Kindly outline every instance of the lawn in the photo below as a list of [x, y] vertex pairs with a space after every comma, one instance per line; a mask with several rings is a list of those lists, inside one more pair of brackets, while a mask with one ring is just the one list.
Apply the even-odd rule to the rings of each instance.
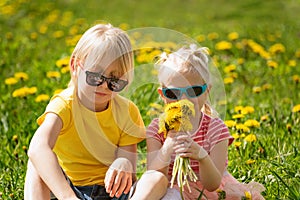
[[[257, 181], [267, 187], [263, 194], [266, 199], [300, 199], [300, 158], [299, 154], [300, 124], [300, 26], [300, 3], [296, 0], [270, 0], [264, 1], [252, 0], [236, 1], [180, 0], [166, 1], [154, 0], [150, 1], [120, 0], [109, 1], [51, 0], [30, 1], [26, 0], [1, 0], [0, 5], [0, 86], [1, 90], [0, 109], [0, 199], [23, 199], [23, 190], [27, 159], [27, 151], [30, 140], [37, 127], [36, 119], [44, 110], [51, 96], [67, 86], [69, 80], [68, 57], [81, 34], [94, 23], [111, 23], [127, 31], [135, 42], [136, 78], [130, 89], [123, 93], [138, 105], [146, 125], [157, 115], [157, 107], [161, 102], [156, 93], [157, 82], [155, 76], [157, 72], [153, 67], [154, 57], [164, 51], [172, 51], [185, 42], [196, 42], [209, 48], [212, 62], [211, 67], [217, 80], [211, 98], [211, 102], [227, 125], [236, 141], [230, 146], [228, 170], [241, 182]], [[145, 145], [143, 141], [139, 146], [138, 175], [145, 171]]]

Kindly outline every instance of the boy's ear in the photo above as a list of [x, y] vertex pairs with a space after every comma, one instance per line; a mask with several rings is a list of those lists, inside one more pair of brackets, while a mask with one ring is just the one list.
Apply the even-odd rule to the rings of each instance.
[[160, 96], [163, 97], [162, 89], [160, 88], [158, 88], [157, 91]]

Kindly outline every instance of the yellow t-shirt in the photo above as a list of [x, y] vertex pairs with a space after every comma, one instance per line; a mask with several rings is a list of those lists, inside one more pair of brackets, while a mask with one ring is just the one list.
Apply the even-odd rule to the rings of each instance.
[[[39, 117], [37, 121], [39, 125], [43, 122], [46, 114], [50, 112], [57, 114], [62, 120], [63, 126], [53, 149], [57, 156], [59, 163], [74, 185], [78, 186], [95, 185], [93, 184], [104, 185], [104, 178], [109, 166], [115, 157], [115, 152], [118, 146], [124, 146], [138, 143], [145, 138], [145, 129], [143, 121], [139, 111], [134, 103], [118, 95], [111, 100], [107, 109], [102, 112], [94, 112], [89, 110], [82, 105], [76, 106], [74, 96], [74, 88], [68, 88], [61, 93], [53, 97], [47, 107], [45, 112]], [[91, 127], [97, 130], [98, 137], [91, 136], [91, 131], [80, 128], [75, 123], [78, 117], [83, 117], [78, 119], [85, 122], [83, 127]], [[97, 152], [103, 152], [103, 154], [99, 153], [95, 156], [88, 149], [86, 145], [92, 144], [101, 150]], [[82, 139], [90, 138], [88, 143], [83, 143]], [[75, 105], [80, 112], [73, 113]], [[79, 130], [81, 135], [78, 134]], [[86, 135], [90, 136], [85, 138]]]

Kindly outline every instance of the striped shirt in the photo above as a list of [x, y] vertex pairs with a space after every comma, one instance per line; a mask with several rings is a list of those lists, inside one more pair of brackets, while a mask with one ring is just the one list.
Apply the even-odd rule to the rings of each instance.
[[[229, 145], [233, 142], [233, 138], [230, 134], [228, 129], [222, 120], [218, 118], [213, 118], [209, 116], [204, 113], [202, 113], [202, 119], [201, 119], [199, 127], [195, 133], [191, 136], [194, 141], [196, 142], [205, 149], [208, 153], [209, 154], [214, 147], [214, 146], [220, 142], [228, 139], [229, 141]], [[158, 125], [159, 119], [157, 118], [152, 121], [147, 130], [147, 137], [152, 137], [158, 141], [162, 144], [163, 144], [166, 138], [164, 138], [164, 133], [158, 134], [159, 125], [158, 127]], [[191, 159], [190, 164], [193, 170], [197, 173], [199, 173], [199, 162], [196, 160]], [[174, 160], [176, 155], [177, 154], [173, 153], [169, 167], [168, 175], [172, 174]], [[226, 164], [227, 166], [227, 161]]]

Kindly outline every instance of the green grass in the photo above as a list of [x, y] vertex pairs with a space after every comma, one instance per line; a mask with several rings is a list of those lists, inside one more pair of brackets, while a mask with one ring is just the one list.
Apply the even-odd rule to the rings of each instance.
[[[56, 89], [65, 88], [70, 77], [68, 73], [62, 73], [60, 78], [49, 78], [45, 75], [50, 71], [62, 71], [56, 65], [56, 61], [70, 54], [73, 46], [65, 44], [67, 40], [74, 38], [96, 22], [109, 22], [116, 26], [125, 27], [129, 29], [148, 27], [160, 27], [176, 31], [193, 40], [202, 36], [206, 37], [200, 44], [210, 48], [214, 60], [216, 61], [222, 79], [229, 76], [236, 76], [233, 83], [225, 85], [227, 105], [220, 108], [225, 120], [232, 120], [237, 106], [252, 106], [255, 112], [247, 114], [241, 119], [233, 119], [238, 123], [243, 123], [248, 119], [260, 121], [260, 127], [250, 129], [250, 133], [230, 128], [232, 134], [247, 135], [251, 133], [257, 137], [255, 142], [246, 142], [243, 136], [236, 140], [242, 142], [241, 147], [229, 146], [229, 170], [239, 181], [246, 182], [254, 180], [263, 184], [267, 188], [263, 194], [266, 199], [300, 199], [300, 158], [299, 154], [300, 112], [292, 112], [293, 107], [300, 104], [300, 83], [295, 80], [294, 76], [300, 76], [300, 55], [295, 55], [300, 49], [300, 16], [298, 12], [300, 8], [299, 1], [295, 0], [280, 1], [280, 0], [267, 1], [249, 0], [239, 1], [227, 0], [203, 1], [189, 0], [185, 1], [175, 0], [171, 2], [158, 0], [146, 1], [108, 1], [82, 1], [78, 0], [50, 1], [7, 0], [0, 2], [0, 92], [0, 199], [23, 199], [23, 189], [27, 158], [26, 152], [31, 138], [37, 127], [36, 119], [45, 109], [47, 101], [36, 103], [35, 98], [41, 94], [52, 95]], [[150, 103], [160, 103], [156, 90], [156, 85], [150, 70], [144, 63], [137, 62], [136, 79], [148, 84], [133, 83], [132, 87], [139, 87], [127, 94], [139, 107], [146, 125], [150, 123], [153, 116], [146, 115], [151, 108]], [[280, 43], [286, 50], [271, 57], [279, 66], [275, 68], [267, 67], [267, 61], [247, 46], [243, 46], [246, 39], [250, 39], [261, 45], [267, 52], [273, 44]], [[237, 40], [229, 42], [234, 46], [228, 50], [218, 50], [215, 45], [221, 41], [229, 41], [227, 35], [232, 32], [240, 34]], [[38, 88], [36, 93], [22, 97], [12, 97], [14, 90], [25, 86]], [[13, 77], [16, 72], [26, 72], [29, 76], [29, 80], [20, 80], [14, 85], [5, 85], [5, 79]], [[145, 168], [145, 142], [139, 145], [140, 156], [139, 163], [139, 175]], [[223, 70], [232, 63], [237, 67], [232, 73], [227, 73]], [[211, 33], [217, 33], [218, 37], [214, 39], [209, 39]], [[289, 60], [295, 60], [296, 66], [289, 65]], [[252, 91], [256, 86], [262, 90], [256, 93]], [[244, 58], [244, 63], [238, 63], [239, 58]], [[63, 35], [54, 37], [61, 30]], [[265, 90], [266, 83], [272, 86]], [[269, 116], [264, 121], [263, 116]], [[249, 164], [249, 159], [255, 162]]]

